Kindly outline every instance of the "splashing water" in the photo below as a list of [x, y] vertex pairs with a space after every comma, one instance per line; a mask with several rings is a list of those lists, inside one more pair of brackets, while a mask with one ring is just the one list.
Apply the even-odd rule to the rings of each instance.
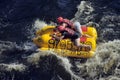
[[120, 65], [120, 52], [119, 54], [120, 50], [120, 40], [113, 40], [115, 41], [110, 41], [106, 43], [99, 44], [96, 51], [96, 55], [95, 58], [88, 59], [88, 61], [84, 64], [77, 64], [77, 65], [80, 69], [80, 73], [79, 71], [78, 75], [85, 78], [85, 80], [104, 80], [112, 78], [114, 79], [115, 78], [117, 80], [119, 80], [120, 74], [119, 76], [120, 67], [119, 69]]
[[[47, 4], [44, 0], [35, 1], [32, 6], [32, 4], [29, 6], [24, 6], [32, 3], [32, 0], [28, 1], [17, 1], [15, 0], [10, 2], [6, 0], [2, 2], [5, 4], [9, 4], [7, 7], [6, 5], [2, 6], [0, 4], [2, 10], [0, 12], [1, 16], [0, 17], [0, 31], [1, 29], [0, 36], [0, 80], [120, 80], [120, 58], [119, 60], [120, 54], [120, 40], [114, 40], [120, 38], [119, 33], [120, 35], [120, 29], [119, 24], [120, 26], [119, 5], [119, 0], [110, 1], [108, 0], [99, 0], [101, 1], [95, 0], [83, 1], [69, 0], [63, 1], [65, 0], [55, 0], [52, 2], [48, 0], [47, 1], [51, 5]], [[90, 59], [88, 59], [86, 63], [82, 63], [76, 62], [76, 66], [80, 69], [78, 71], [72, 70], [73, 65], [70, 62], [66, 57], [61, 57], [56, 55], [55, 53], [47, 51], [44, 52], [36, 50], [37, 49], [35, 47], [30, 41], [33, 37], [36, 29], [40, 29], [47, 25], [47, 23], [43, 21], [38, 20], [40, 19], [35, 20], [35, 23], [32, 23], [33, 19], [32, 20], [30, 19], [34, 17], [34, 15], [37, 15], [37, 18], [41, 17], [49, 18], [46, 20], [52, 20], [54, 21], [56, 17], [61, 16], [61, 15], [67, 18], [73, 18], [73, 21], [76, 20], [80, 22], [81, 24], [85, 24], [91, 21], [96, 23], [100, 25], [97, 27], [95, 26], [98, 32], [98, 39], [105, 42], [98, 42], [96, 53], [96, 56]], [[71, 12], [75, 12], [75, 11], [74, 7], [79, 3], [80, 1], [80, 3], [77, 8], [78, 10], [75, 15], [75, 18]], [[19, 46], [16, 42], [15, 44], [16, 41], [20, 43]], [[35, 10], [31, 13], [30, 14], [31, 10]], [[28, 42], [25, 40], [29, 39], [29, 41]], [[35, 48], [34, 50], [30, 50], [34, 48]], [[10, 15], [8, 15], [9, 13], [10, 11]], [[11, 20], [13, 21], [9, 21], [9, 19]], [[105, 3], [107, 2], [108, 4]], [[22, 11], [24, 10], [25, 12]], [[22, 12], [23, 14], [20, 13]], [[51, 18], [53, 19], [48, 19]]]
[[46, 25], [48, 24], [43, 21], [41, 21], [37, 19], [34, 24], [34, 26], [33, 24], [34, 28], [38, 29], [42, 29], [44, 26], [48, 26]]

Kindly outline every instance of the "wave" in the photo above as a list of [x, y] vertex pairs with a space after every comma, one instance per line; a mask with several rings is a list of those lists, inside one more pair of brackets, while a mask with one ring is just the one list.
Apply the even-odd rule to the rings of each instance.
[[[119, 37], [120, 32], [119, 23], [120, 19], [119, 12], [119, 1], [116, 0], [112, 1], [106, 0], [102, 1], [94, 0], [85, 1], [67, 0], [67, 2], [63, 0], [59, 0], [55, 1], [55, 0], [52, 2], [48, 0], [46, 1], [40, 0], [42, 1], [31, 1], [33, 0], [25, 1], [18, 1], [14, 0], [10, 1], [6, 0], [0, 3], [1, 10], [0, 13], [0, 31], [1, 29], [0, 36], [0, 80], [105, 80], [114, 79], [119, 80], [120, 78], [120, 58], [119, 60], [120, 54], [119, 55], [120, 49], [120, 35]], [[36, 50], [37, 48], [31, 41], [34, 36], [35, 30], [37, 29], [41, 29], [43, 26], [48, 25], [47, 21], [51, 21], [55, 22], [56, 18], [56, 17], [61, 16], [74, 20], [72, 21], [78, 20], [81, 24], [85, 24], [89, 22], [93, 22], [94, 23], [99, 24], [99, 26], [93, 26], [97, 29], [98, 35], [98, 43], [95, 57], [88, 59], [86, 63], [81, 63], [76, 61], [75, 63], [78, 70], [73, 70], [74, 66], [70, 61], [70, 59], [65, 57], [61, 57], [52, 52], [48, 51], [42, 51]], [[48, 3], [50, 4], [45, 4]], [[43, 20], [45, 21], [40, 21]]]
[[[115, 41], [111, 41], [104, 43], [100, 43], [97, 48], [96, 52], [96, 56], [90, 59], [88, 59], [86, 63], [81, 63], [76, 61], [76, 65], [79, 70], [80, 71], [76, 71], [72, 69], [75, 66], [70, 62], [69, 58], [63, 57], [61, 57], [50, 51], [43, 51], [37, 50], [33, 51], [29, 51], [29, 46], [27, 43], [28, 48], [24, 47], [19, 47], [11, 42], [2, 42], [1, 40], [1, 46], [0, 44], [1, 49], [0, 58], [0, 72], [1, 70], [0, 78], [1, 80], [6, 79], [4, 80], [8, 79], [19, 80], [24, 79], [31, 80], [29, 79], [37, 80], [41, 79], [42, 80], [68, 80], [66, 79], [73, 80], [87, 80], [104, 79], [108, 79], [112, 78], [115, 79], [119, 79], [119, 74], [120, 68], [119, 70], [120, 64], [120, 58], [119, 60], [120, 54], [119, 55], [120, 49], [120, 40], [113, 40]], [[24, 45], [25, 47], [25, 44]]]
[[96, 51], [96, 56], [94, 58], [88, 59], [86, 63], [82, 64], [78, 63], [80, 64], [75, 64], [80, 68], [80, 72], [78, 72], [78, 75], [82, 77], [86, 80], [97, 80], [95, 79], [99, 80], [104, 79], [102, 80], [108, 79], [108, 80], [112, 78], [114, 79], [114, 78], [118, 80], [119, 79], [120, 63], [120, 58], [119, 60], [120, 54], [119, 55], [120, 47], [120, 40], [113, 40], [115, 41], [111, 41], [104, 43], [99, 44]]
[[[45, 80], [66, 80], [68, 79], [70, 80], [81, 79], [73, 73], [71, 69], [71, 65], [68, 59], [66, 58], [55, 55], [55, 53], [48, 51], [37, 51], [39, 50], [33, 51], [28, 51], [28, 48], [21, 47], [23, 49], [16, 47], [18, 45], [11, 43], [13, 42], [1, 42], [1, 44], [0, 46], [2, 50], [0, 52], [1, 52], [0, 57], [1, 57], [0, 60], [0, 79], [3, 80], [11, 80], [9, 79], [18, 80], [24, 79], [31, 80], [40, 80], [38, 79]], [[12, 47], [13, 46], [15, 47]]]

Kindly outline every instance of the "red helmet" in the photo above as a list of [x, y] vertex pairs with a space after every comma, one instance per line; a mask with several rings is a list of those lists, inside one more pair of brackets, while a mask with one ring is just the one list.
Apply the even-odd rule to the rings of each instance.
[[63, 26], [59, 26], [57, 27], [59, 31], [62, 31], [66, 28]]
[[63, 17], [58, 17], [57, 20], [58, 23], [64, 22], [62, 21], [64, 20]]

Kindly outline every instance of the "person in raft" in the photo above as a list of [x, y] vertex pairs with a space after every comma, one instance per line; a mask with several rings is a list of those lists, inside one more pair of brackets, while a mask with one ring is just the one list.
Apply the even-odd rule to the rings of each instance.
[[55, 39], [60, 40], [64, 38], [70, 38], [71, 40], [74, 44], [76, 46], [80, 49], [83, 47], [85, 47], [86, 50], [89, 51], [91, 50], [91, 46], [83, 44], [80, 44], [80, 38], [83, 34], [81, 28], [81, 26], [79, 22], [74, 22], [73, 24], [70, 20], [66, 19], [61, 18], [63, 17], [58, 17], [57, 20], [59, 24], [55, 29], [54, 31], [56, 32], [60, 32], [62, 36], [58, 37], [54, 35], [53, 36]]

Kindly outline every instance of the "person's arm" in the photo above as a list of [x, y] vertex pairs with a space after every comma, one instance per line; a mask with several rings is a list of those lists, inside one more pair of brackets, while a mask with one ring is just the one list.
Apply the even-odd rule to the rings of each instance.
[[87, 34], [83, 34], [83, 32], [81, 28], [80, 27], [80, 31], [81, 35], [89, 38], [91, 37], [93, 37]]
[[87, 34], [83, 34], [83, 36], [90, 38], [93, 37]]
[[69, 25], [66, 23], [62, 23], [61, 26], [63, 26], [67, 27]]
[[80, 31], [79, 31], [81, 35], [84, 35], [82, 30], [80, 26]]
[[59, 37], [55, 35], [51, 36], [58, 40], [62, 40], [64, 37], [65, 36], [61, 36]]

